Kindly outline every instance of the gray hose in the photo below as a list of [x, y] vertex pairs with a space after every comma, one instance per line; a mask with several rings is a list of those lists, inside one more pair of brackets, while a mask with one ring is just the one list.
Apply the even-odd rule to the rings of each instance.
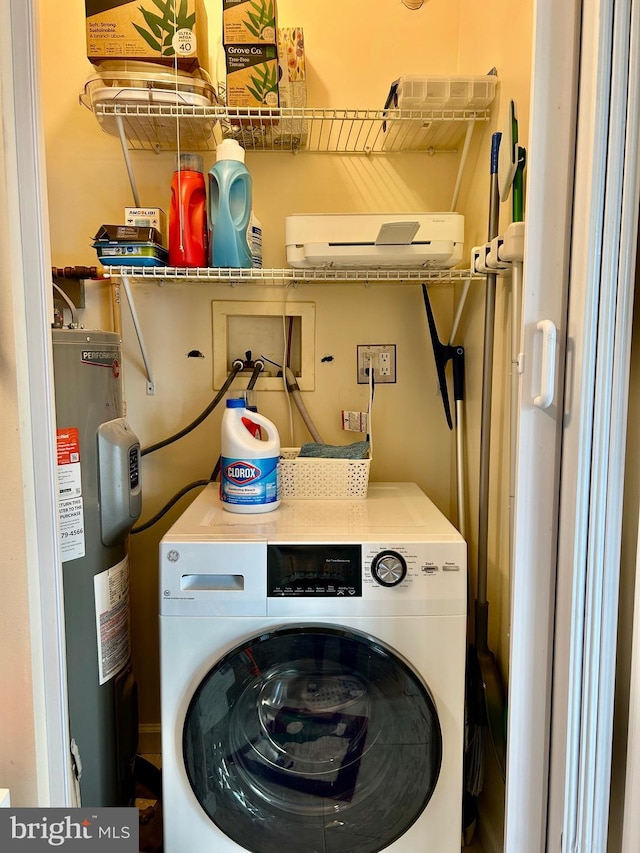
[[285, 373], [287, 384], [287, 390], [291, 395], [306, 426], [314, 441], [321, 444], [324, 443], [313, 422], [307, 411], [301, 396], [298, 384], [294, 374], [291, 369], [287, 367]]

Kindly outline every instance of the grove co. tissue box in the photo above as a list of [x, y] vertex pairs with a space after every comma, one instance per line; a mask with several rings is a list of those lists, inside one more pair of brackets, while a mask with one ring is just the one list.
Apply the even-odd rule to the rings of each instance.
[[242, 108], [278, 108], [278, 65], [277, 50], [275, 44], [231, 44], [224, 47], [226, 63], [226, 101], [228, 106]]

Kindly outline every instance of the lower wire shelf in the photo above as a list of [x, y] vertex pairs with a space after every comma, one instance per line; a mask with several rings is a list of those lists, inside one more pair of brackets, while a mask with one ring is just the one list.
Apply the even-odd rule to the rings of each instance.
[[368, 287], [377, 284], [416, 284], [464, 282], [463, 293], [467, 292], [471, 280], [485, 277], [468, 269], [438, 270], [416, 269], [395, 270], [381, 269], [270, 269], [146, 267], [115, 265], [102, 268], [99, 275], [121, 282], [130, 308], [147, 378], [147, 394], [154, 395], [155, 383], [144, 343], [141, 326], [135, 306], [131, 283], [154, 282], [159, 285], [202, 284], [222, 284], [230, 286], [296, 287], [300, 285], [359, 284]]
[[330, 268], [314, 269], [198, 268], [117, 266], [104, 267], [104, 274], [114, 278], [125, 278], [137, 281], [155, 281], [162, 284], [207, 283], [211, 284], [281, 286], [294, 286], [302, 284], [357, 283], [368, 285], [379, 283], [448, 283], [484, 277], [467, 269], [440, 270], [420, 269], [391, 270], [387, 269], [344, 269]]

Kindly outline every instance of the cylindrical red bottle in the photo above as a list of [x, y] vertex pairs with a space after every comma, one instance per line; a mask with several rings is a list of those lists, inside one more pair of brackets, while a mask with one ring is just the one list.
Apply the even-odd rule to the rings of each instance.
[[176, 156], [176, 164], [171, 186], [171, 202], [169, 216], [169, 265], [180, 267], [208, 267], [208, 236], [206, 194], [202, 157], [198, 154], [182, 153]]

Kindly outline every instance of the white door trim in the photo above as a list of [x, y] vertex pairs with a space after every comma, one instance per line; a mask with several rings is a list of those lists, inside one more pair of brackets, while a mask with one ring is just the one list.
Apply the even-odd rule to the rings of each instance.
[[12, 251], [11, 263], [15, 313], [14, 320], [19, 378], [19, 400], [24, 481], [23, 495], [27, 533], [27, 570], [29, 578], [32, 649], [32, 670], [39, 802], [30, 805], [68, 806], [72, 804], [68, 752], [68, 726], [62, 580], [56, 495], [55, 415], [53, 391], [50, 329], [52, 316], [51, 271], [43, 138], [39, 91], [40, 73], [36, 0], [2, 0], [2, 30], [0, 34], [3, 84], [2, 111], [6, 148], [7, 194], [11, 205]]
[[[504, 849], [510, 853], [539, 853], [545, 849], [550, 738], [551, 674], [558, 523], [559, 469], [563, 408], [563, 364], [566, 347], [566, 320], [574, 167], [574, 151], [579, 45], [580, 0], [539, 0], [535, 5], [532, 63], [532, 90], [527, 149], [527, 193], [521, 336], [525, 364], [520, 383], [514, 522], [513, 566], [511, 576], [511, 616], [508, 713], [508, 747]], [[538, 330], [539, 321], [552, 322], [558, 331], [554, 397], [548, 407], [540, 410], [533, 401], [540, 392], [542, 336]]]

